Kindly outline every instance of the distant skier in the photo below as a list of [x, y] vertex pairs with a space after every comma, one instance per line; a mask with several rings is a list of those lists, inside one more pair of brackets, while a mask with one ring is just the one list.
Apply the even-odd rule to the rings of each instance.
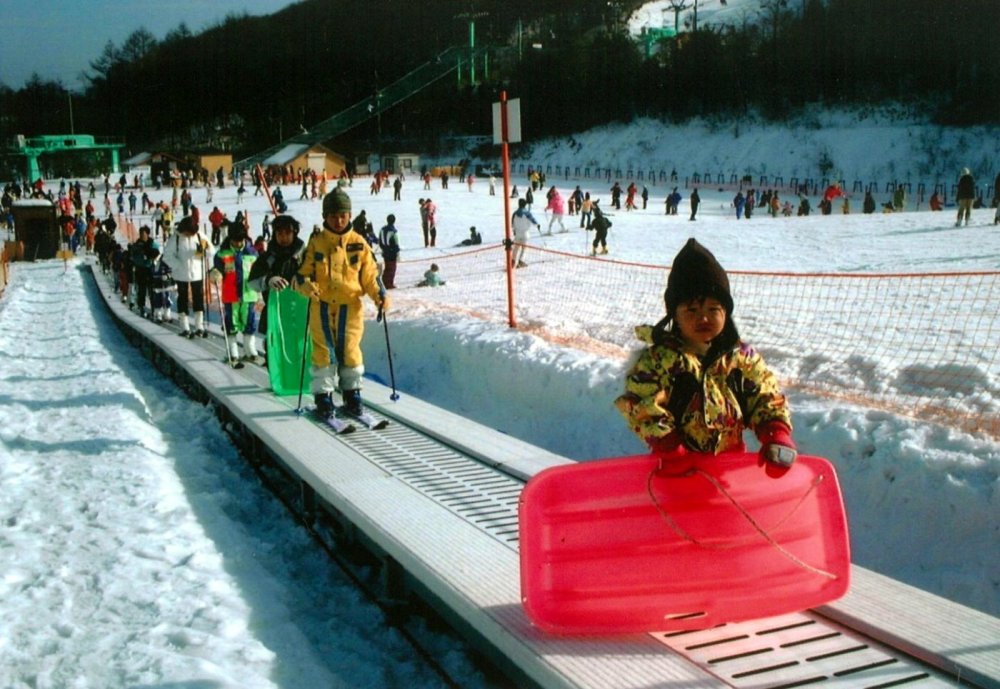
[[736, 215], [736, 219], [738, 220], [742, 218], [746, 201], [743, 195], [742, 191], [738, 191], [736, 195], [733, 200], [733, 205], [735, 209]]
[[612, 207], [619, 210], [621, 209], [621, 199], [622, 189], [619, 182], [616, 181], [610, 189], [611, 196], [612, 202]]
[[876, 202], [870, 190], [865, 191], [865, 197], [863, 201], [863, 213], [867, 214], [871, 214], [875, 212], [876, 208]]
[[383, 283], [386, 289], [395, 289], [395, 277], [400, 248], [397, 229], [395, 227], [396, 218], [394, 214], [389, 214], [386, 219], [386, 224], [380, 229], [378, 242], [384, 263], [382, 277]]
[[598, 245], [601, 249], [600, 254], [608, 254], [607, 241], [608, 230], [613, 225], [607, 218], [599, 206], [599, 202], [595, 200], [592, 206], [593, 219], [591, 225], [595, 231], [595, 237], [592, 243], [592, 255], [598, 254]]
[[560, 232], [564, 233], [568, 231], [563, 223], [563, 219], [565, 211], [565, 205], [563, 197], [553, 185], [547, 194], [548, 202], [545, 211], [551, 211], [551, 216], [549, 221], [547, 234], [551, 236], [554, 223], [558, 223], [560, 227]]
[[539, 229], [540, 225], [527, 207], [526, 199], [518, 199], [518, 209], [512, 215], [511, 221], [515, 239], [515, 243], [511, 255], [512, 268], [522, 268], [528, 266], [523, 260], [527, 242], [530, 237], [531, 228]]
[[962, 169], [960, 178], [959, 178], [956, 198], [958, 206], [958, 211], [956, 224], [956, 228], [962, 225], [963, 217], [966, 226], [968, 226], [971, 215], [972, 206], [975, 199], [975, 180], [968, 167]]

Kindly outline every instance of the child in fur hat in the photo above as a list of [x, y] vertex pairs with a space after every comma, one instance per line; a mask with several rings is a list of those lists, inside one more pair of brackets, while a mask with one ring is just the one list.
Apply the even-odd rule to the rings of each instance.
[[666, 315], [657, 325], [636, 327], [636, 335], [647, 344], [626, 376], [625, 392], [614, 401], [632, 429], [655, 453], [673, 455], [689, 450], [709, 454], [745, 450], [743, 431], [750, 428], [761, 442], [761, 459], [780, 466], [790, 466], [798, 455], [791, 434], [790, 412], [776, 379], [756, 350], [740, 340], [732, 315], [734, 307], [727, 274], [712, 254], [694, 239], [690, 239], [676, 257], [671, 268], [665, 293]]

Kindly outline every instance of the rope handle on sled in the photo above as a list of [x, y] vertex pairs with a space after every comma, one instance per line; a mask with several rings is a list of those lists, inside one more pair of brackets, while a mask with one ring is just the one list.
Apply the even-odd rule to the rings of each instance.
[[[740, 513], [758, 534], [782, 555], [804, 570], [834, 580], [839, 579], [837, 575], [806, 563], [777, 542], [768, 530], [762, 527], [756, 520], [726, 489], [716, 477], [701, 469], [695, 467], [672, 477], [688, 477], [694, 475], [700, 475], [716, 488]], [[652, 483], [660, 467], [656, 466], [647, 477], [647, 491], [656, 510], [671, 529], [681, 538], [700, 547], [713, 550], [727, 550], [746, 544], [751, 539], [742, 539], [732, 543], [716, 545], [705, 543], [692, 536], [679, 525], [659, 502], [653, 490]], [[824, 475], [820, 474], [811, 483], [807, 490], [785, 516], [780, 519], [770, 530], [776, 530], [793, 515], [824, 479]]]

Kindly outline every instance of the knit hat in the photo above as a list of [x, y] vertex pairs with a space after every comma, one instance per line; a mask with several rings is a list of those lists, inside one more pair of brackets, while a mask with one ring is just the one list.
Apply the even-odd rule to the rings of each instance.
[[293, 216], [282, 214], [276, 216], [271, 225], [271, 228], [275, 233], [282, 230], [289, 229], [297, 236], [300, 228], [300, 224]]
[[350, 198], [344, 190], [338, 186], [331, 192], [326, 195], [323, 200], [323, 213], [324, 217], [331, 214], [335, 214], [346, 211], [351, 212], [351, 202]]
[[192, 216], [186, 216], [181, 219], [176, 228], [178, 232], [188, 235], [196, 233], [198, 229], [197, 225], [194, 222]]
[[728, 315], [732, 314], [734, 306], [727, 274], [711, 252], [691, 237], [676, 256], [671, 267], [664, 296], [668, 317], [673, 317], [678, 306], [693, 299], [710, 297], [718, 300], [723, 305]]
[[227, 239], [230, 241], [238, 241], [247, 239], [246, 229], [241, 222], [230, 222], [227, 228]]

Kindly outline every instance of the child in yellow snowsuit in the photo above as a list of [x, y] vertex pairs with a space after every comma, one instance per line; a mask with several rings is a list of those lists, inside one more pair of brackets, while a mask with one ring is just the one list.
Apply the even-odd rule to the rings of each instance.
[[296, 289], [310, 298], [309, 327], [313, 346], [312, 359], [312, 387], [318, 415], [331, 415], [335, 408], [332, 397], [338, 381], [347, 414], [356, 416], [362, 412], [360, 389], [364, 368], [360, 344], [364, 329], [363, 295], [367, 294], [381, 310], [387, 311], [389, 302], [372, 250], [364, 237], [351, 229], [351, 200], [339, 186], [323, 198], [323, 229], [310, 237], [295, 283]]
[[634, 432], [657, 453], [670, 455], [688, 450], [711, 454], [745, 450], [743, 431], [750, 428], [761, 442], [761, 458], [781, 466], [790, 466], [798, 454], [791, 436], [790, 412], [775, 377], [752, 347], [740, 341], [732, 315], [734, 306], [726, 273], [711, 253], [692, 238], [677, 255], [670, 270], [665, 297], [667, 314], [657, 325], [636, 327], [637, 336], [648, 344], [627, 374], [624, 393], [614, 401]]

